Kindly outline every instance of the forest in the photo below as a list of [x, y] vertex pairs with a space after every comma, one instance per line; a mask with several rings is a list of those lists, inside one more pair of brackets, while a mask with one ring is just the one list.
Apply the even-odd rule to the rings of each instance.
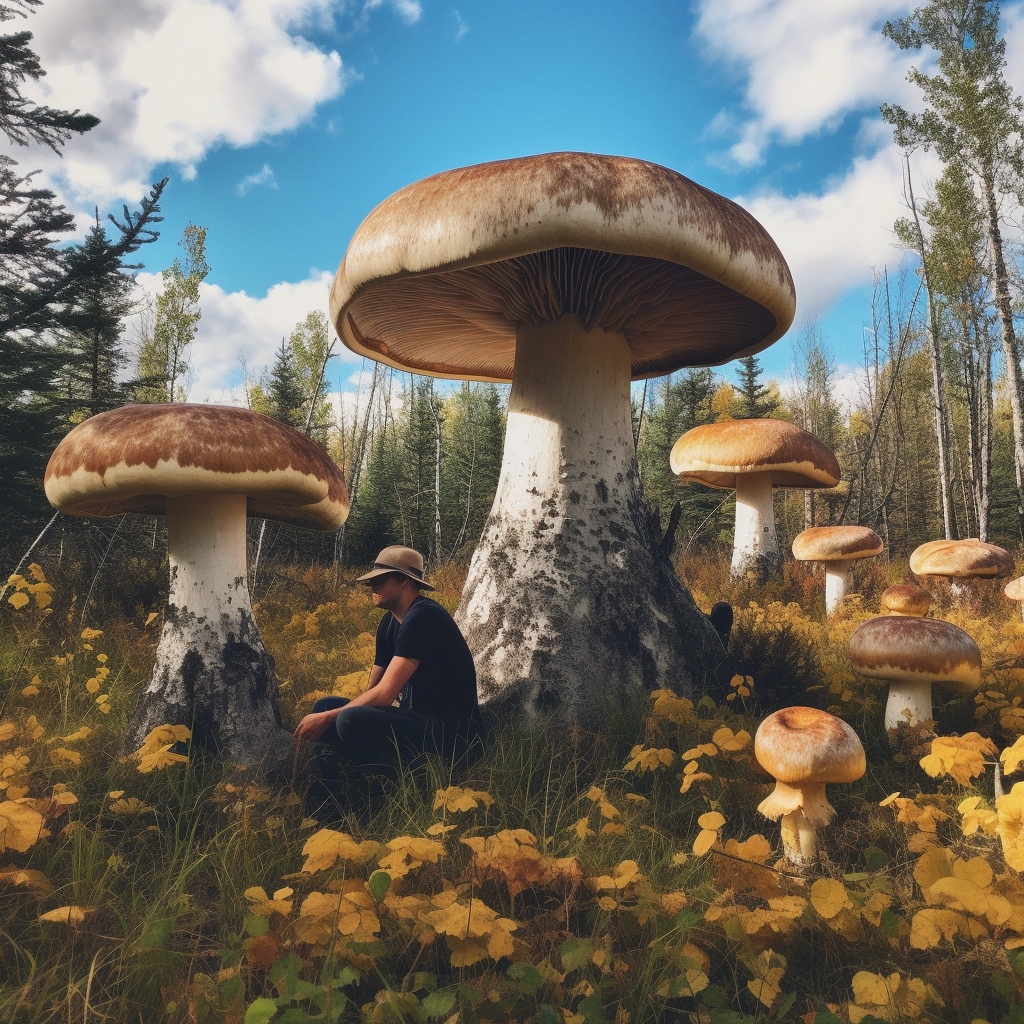
[[[832, 1024], [917, 1021], [1024, 1022], [1024, 782], [1024, 623], [998, 578], [956, 588], [909, 570], [909, 557], [923, 542], [972, 538], [1005, 548], [1016, 577], [1024, 568], [1024, 319], [1024, 105], [1009, 85], [997, 3], [934, 0], [882, 30], [904, 54], [921, 109], [884, 103], [881, 114], [904, 153], [903, 216], [892, 225], [893, 263], [876, 268], [859, 338], [828, 338], [817, 320], [798, 321], [787, 337], [790, 372], [771, 379], [756, 355], [632, 381], [630, 412], [645, 524], [703, 618], [722, 600], [735, 614], [720, 663], [702, 679], [666, 679], [616, 706], [603, 722], [509, 715], [492, 722], [488, 749], [469, 766], [431, 757], [408, 767], [367, 812], [325, 822], [308, 803], [309, 751], [300, 745], [269, 775], [200, 744], [198, 723], [167, 722], [126, 743], [168, 619], [168, 521], [155, 515], [78, 516], [54, 511], [42, 487], [48, 459], [71, 429], [121, 407], [187, 405], [207, 263], [208, 228], [190, 222], [153, 298], [135, 280], [160, 229], [168, 179], [156, 181], [142, 200], [79, 226], [57, 195], [14, 158], [29, 141], [62, 154], [98, 125], [91, 114], [36, 104], [31, 89], [44, 73], [23, 20], [41, 0], [1, 0], [0, 105], [0, 523], [0, 950], [0, 1018], [13, 1024], [94, 1020], [300, 1024], [317, 1021], [755, 1024], [763, 1020]], [[311, 533], [253, 513], [246, 524], [247, 588], [277, 682], [276, 705], [288, 732], [322, 697], [362, 694], [374, 659], [377, 616], [357, 577], [389, 543], [422, 551], [436, 600], [455, 615], [499, 486], [511, 412], [508, 384], [428, 377], [364, 359], [350, 391], [332, 392], [342, 345], [324, 311], [308, 310], [264, 367], [240, 366], [240, 402], [303, 435], [342, 477], [352, 509], [340, 529]], [[735, 493], [676, 478], [669, 457], [679, 436], [710, 423], [781, 419], [811, 433], [837, 456], [841, 479], [831, 488], [776, 487], [773, 508], [784, 562], [776, 573], [731, 572]], [[914, 582], [929, 588], [927, 623], [967, 638], [978, 664], [973, 683], [928, 695], [933, 717], [885, 726], [886, 682], [857, 652], [888, 588]], [[809, 864], [794, 861], [786, 821], [768, 812], [774, 783], [754, 746], [764, 721], [793, 708], [843, 722], [866, 761], [828, 784], [828, 810]], [[826, 609], [823, 566], [788, 557], [801, 531], [834, 525], [874, 529], [885, 552], [856, 563], [841, 606]], [[587, 687], [615, 694], [606, 664], [593, 664]], [[942, 162], [936, 181], [918, 175], [923, 152]]]

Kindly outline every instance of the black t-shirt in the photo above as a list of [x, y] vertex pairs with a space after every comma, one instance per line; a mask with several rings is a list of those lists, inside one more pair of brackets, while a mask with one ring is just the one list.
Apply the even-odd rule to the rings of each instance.
[[392, 658], [397, 656], [419, 661], [419, 665], [405, 685], [400, 698], [400, 707], [447, 721], [462, 724], [477, 723], [478, 711], [475, 665], [467, 644], [454, 620], [439, 603], [421, 596], [413, 603], [400, 623], [387, 611], [377, 627], [375, 664], [386, 669]]

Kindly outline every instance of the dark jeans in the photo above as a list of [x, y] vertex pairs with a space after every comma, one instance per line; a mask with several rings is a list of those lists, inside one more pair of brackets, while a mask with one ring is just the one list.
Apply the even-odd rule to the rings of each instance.
[[[336, 723], [314, 746], [316, 780], [309, 794], [314, 807], [332, 801], [342, 809], [364, 802], [358, 798], [367, 792], [367, 779], [373, 776], [382, 776], [393, 781], [398, 778], [398, 770], [425, 754], [434, 754], [450, 762], [464, 761], [477, 740], [476, 730], [458, 728], [452, 723], [404, 709], [358, 706], [344, 711], [337, 716]], [[344, 707], [350, 702], [345, 698], [332, 696], [319, 699], [313, 706], [313, 713]]]

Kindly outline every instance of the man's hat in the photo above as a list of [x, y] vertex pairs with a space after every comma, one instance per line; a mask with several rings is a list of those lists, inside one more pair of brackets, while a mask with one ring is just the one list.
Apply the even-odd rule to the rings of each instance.
[[435, 588], [425, 581], [423, 568], [424, 560], [420, 553], [408, 547], [400, 546], [391, 546], [382, 550], [375, 560], [373, 570], [357, 578], [357, 582], [366, 582], [390, 573], [399, 573], [413, 580], [424, 590], [434, 590]]

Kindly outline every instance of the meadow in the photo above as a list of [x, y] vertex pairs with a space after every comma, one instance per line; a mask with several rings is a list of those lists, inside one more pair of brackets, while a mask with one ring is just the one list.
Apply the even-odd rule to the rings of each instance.
[[[404, 773], [362, 816], [323, 827], [303, 803], [303, 752], [291, 778], [256, 778], [190, 748], [184, 727], [157, 729], [138, 752], [122, 748], [126, 722], [151, 666], [162, 618], [157, 605], [85, 620], [80, 589], [35, 562], [7, 582], [0, 608], [0, 1018], [9, 1023], [117, 1021], [255, 1024], [337, 1021], [589, 1024], [688, 1020], [722, 1024], [801, 1019], [806, 1024], [886, 1021], [1023, 1022], [1024, 1013], [1024, 787], [1010, 774], [1024, 754], [1024, 631], [1019, 612], [991, 583], [975, 610], [932, 609], [970, 632], [982, 650], [984, 679], [979, 693], [936, 697], [937, 739], [907, 733], [892, 747], [883, 728], [884, 687], [851, 671], [847, 641], [856, 624], [876, 613], [881, 589], [910, 579], [904, 562], [861, 562], [841, 615], [825, 619], [822, 578], [807, 564], [789, 563], [781, 582], [729, 584], [727, 555], [690, 556], [678, 569], [703, 608], [727, 598], [737, 611], [730, 647], [737, 670], [722, 700], [661, 690], [618, 712], [600, 735], [555, 725], [496, 724], [485, 756], [461, 770], [433, 759]], [[256, 605], [257, 621], [277, 664], [282, 716], [291, 725], [324, 693], [358, 693], [372, 663], [375, 616], [363, 589], [330, 569], [277, 567]], [[773, 784], [752, 760], [752, 736], [766, 712], [795, 703], [827, 709], [853, 724], [867, 751], [868, 772], [857, 782], [827, 788], [838, 817], [821, 834], [821, 866], [804, 878], [782, 861], [778, 826], [756, 811]], [[455, 563], [434, 572], [440, 602], [454, 610], [466, 568]], [[995, 807], [992, 770], [1002, 753], [1008, 793]]]

